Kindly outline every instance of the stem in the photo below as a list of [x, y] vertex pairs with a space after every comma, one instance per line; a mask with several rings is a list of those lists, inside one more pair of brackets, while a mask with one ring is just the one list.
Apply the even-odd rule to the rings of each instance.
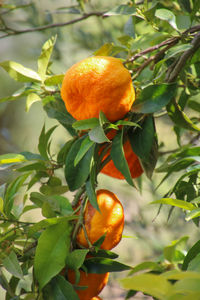
[[41, 31], [54, 28], [62, 27], [66, 26], [71, 25], [78, 22], [86, 19], [92, 16], [103, 17], [103, 14], [106, 12], [90, 12], [92, 13], [84, 14], [83, 16], [76, 19], [71, 20], [71, 21], [60, 23], [55, 23], [42, 26], [35, 27], [33, 28], [29, 28], [22, 30], [16, 30], [12, 28], [9, 28], [10, 32], [4, 35], [0, 36], [0, 39], [13, 35], [18, 35], [32, 32]]

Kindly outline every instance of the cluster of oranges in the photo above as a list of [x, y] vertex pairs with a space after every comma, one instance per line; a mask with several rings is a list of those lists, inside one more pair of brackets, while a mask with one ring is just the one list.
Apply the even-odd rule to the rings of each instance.
[[[123, 118], [130, 110], [135, 98], [135, 92], [129, 71], [124, 67], [120, 59], [104, 56], [93, 56], [85, 59], [72, 66], [66, 73], [62, 84], [61, 95], [67, 110], [76, 120], [81, 120], [98, 117], [101, 110], [110, 122], [114, 122]], [[101, 236], [105, 235], [105, 239], [101, 245], [101, 249], [110, 250], [116, 246], [121, 240], [124, 224], [124, 214], [122, 204], [114, 193], [103, 189], [97, 191], [97, 201], [100, 211], [97, 211], [88, 201], [85, 209], [83, 218], [84, 220], [84, 228], [81, 227], [76, 237], [78, 245], [88, 248], [88, 240], [92, 244], [98, 240]], [[100, 299], [98, 295], [106, 284], [108, 280], [109, 273], [101, 274], [88, 274], [81, 270], [80, 277], [79, 286], [87, 286], [87, 288], [76, 290], [80, 300], [94, 300]], [[125, 155], [131, 174], [133, 178], [139, 177], [143, 171], [137, 156], [133, 151], [129, 142], [130, 141], [126, 141], [123, 146]], [[116, 168], [111, 159], [103, 168], [101, 172], [114, 178], [123, 179], [123, 175]], [[72, 270], [68, 270], [67, 275], [70, 282], [75, 285], [75, 272]], [[116, 131], [111, 133], [110, 139], [114, 138]], [[110, 154], [109, 149], [103, 159], [103, 160]], [[85, 236], [86, 231], [87, 237]]]

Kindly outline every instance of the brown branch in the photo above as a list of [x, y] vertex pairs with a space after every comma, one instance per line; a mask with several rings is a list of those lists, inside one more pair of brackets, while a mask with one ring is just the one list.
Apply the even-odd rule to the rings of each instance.
[[153, 46], [141, 51], [130, 58], [123, 63], [125, 64], [130, 63], [136, 60], [136, 59], [141, 57], [146, 54], [154, 51], [159, 49], [160, 48], [165, 46], [169, 46], [169, 48], [173, 46], [177, 43], [179, 42], [179, 41], [182, 37], [186, 37], [189, 33], [190, 34], [200, 31], [200, 25], [195, 25], [197, 26], [192, 27], [187, 30], [183, 32], [181, 36], [177, 36], [172, 38], [167, 39], [169, 40], [164, 41], [159, 44]]
[[[143, 69], [153, 61], [157, 62], [158, 61], [161, 59], [165, 52], [175, 44], [178, 42], [176, 41], [174, 41], [172, 45], [172, 43], [168, 44], [168, 45], [156, 54], [154, 56], [150, 56], [136, 71], [137, 71], [135, 75], [134, 75], [132, 79], [134, 80], [142, 71]], [[133, 72], [135, 71], [134, 69]]]
[[175, 37], [171, 38], [156, 45], [148, 48], [136, 54], [132, 57], [124, 62], [124, 64], [126, 64], [134, 61], [138, 58], [150, 52], [152, 52], [159, 49], [160, 48], [164, 46], [168, 45], [172, 46], [179, 41], [180, 37]]
[[167, 75], [166, 82], [170, 83], [175, 81], [178, 75], [181, 71], [184, 66], [189, 58], [191, 58], [196, 51], [200, 48], [200, 33], [198, 33], [194, 38], [191, 43], [192, 47], [183, 53], [181, 57], [178, 60], [174, 66], [171, 73]]
[[76, 19], [71, 20], [71, 21], [60, 23], [55, 23], [42, 26], [32, 28], [28, 28], [23, 30], [16, 30], [12, 28], [7, 28], [11, 31], [10, 32], [1, 36], [0, 35], [0, 39], [13, 35], [18, 35], [33, 32], [41, 31], [54, 28], [62, 27], [74, 24], [75, 23], [79, 22], [83, 20], [87, 19], [92, 16], [103, 17], [105, 16], [103, 16], [105, 12], [90, 12], [92, 13], [84, 14], [83, 16]]

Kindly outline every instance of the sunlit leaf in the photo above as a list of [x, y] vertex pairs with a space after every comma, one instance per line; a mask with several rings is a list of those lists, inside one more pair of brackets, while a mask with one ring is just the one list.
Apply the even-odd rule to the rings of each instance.
[[15, 153], [10, 153], [6, 154], [0, 155], [0, 165], [14, 163], [18, 163], [27, 161], [25, 157], [21, 154]]
[[132, 186], [134, 186], [130, 171], [125, 156], [123, 146], [123, 131], [117, 133], [113, 140], [112, 144], [111, 153], [111, 157], [113, 161], [115, 166], [124, 176], [127, 182]]
[[31, 93], [27, 96], [26, 103], [26, 111], [28, 112], [33, 103], [40, 101], [41, 101], [41, 100], [40, 96], [35, 93]]
[[170, 198], [162, 198], [162, 199], [151, 202], [150, 204], [159, 204], [157, 203], [163, 204], [167, 204], [173, 206], [179, 207], [184, 209], [187, 210], [193, 210], [197, 207], [191, 203], [181, 200]]
[[161, 276], [153, 274], [141, 274], [137, 275], [133, 275], [135, 276], [125, 278], [120, 280], [121, 284], [122, 284], [123, 288], [128, 289], [134, 290], [141, 291], [159, 299], [164, 299], [164, 298], [170, 290], [172, 288], [171, 284], [167, 281], [167, 279], [161, 277]]
[[41, 53], [38, 59], [38, 73], [41, 77], [43, 81], [46, 77], [46, 74], [48, 66], [50, 60], [54, 45], [55, 45], [56, 39], [55, 37], [52, 37], [44, 43]]
[[41, 81], [39, 74], [32, 70], [24, 67], [24, 66], [18, 63], [11, 61], [3, 61], [5, 62], [1, 62], [0, 65], [6, 71], [7, 71], [10, 76], [11, 77], [15, 80], [21, 82], [35, 82]]

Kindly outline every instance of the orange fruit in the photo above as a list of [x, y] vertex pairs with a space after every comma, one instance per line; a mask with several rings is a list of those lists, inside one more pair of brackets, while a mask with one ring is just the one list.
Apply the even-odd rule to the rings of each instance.
[[120, 59], [107, 56], [94, 56], [82, 60], [71, 67], [66, 73], [64, 77], [61, 89], [61, 96], [65, 104], [67, 110], [75, 119], [80, 120], [96, 117], [97, 119], [101, 110], [111, 122], [113, 122], [122, 118], [129, 112], [135, 99], [135, 93], [129, 71], [124, 67]]
[[[95, 209], [88, 200], [84, 214], [84, 223], [88, 238], [91, 243], [92, 244], [98, 240], [102, 235], [107, 234], [101, 246], [101, 249], [109, 250], [113, 248], [120, 242], [122, 235], [124, 224], [124, 214], [123, 207], [121, 203], [115, 194], [107, 190], [102, 189], [97, 191], [97, 201], [100, 211], [100, 212]], [[83, 228], [81, 228], [78, 233], [76, 239], [79, 244], [87, 248], [89, 246], [85, 236]]]
[[[143, 172], [143, 170], [140, 163], [138, 158], [136, 154], [133, 151], [130, 142], [127, 140], [124, 144], [123, 146], [125, 157], [127, 161], [132, 178], [136, 178], [140, 176]], [[124, 177], [122, 173], [116, 168], [113, 161], [111, 159], [103, 168], [101, 171], [101, 173], [105, 174], [112, 177], [119, 179], [124, 179]], [[105, 159], [110, 153], [110, 148], [109, 150], [103, 159]]]
[[97, 296], [98, 297], [94, 297], [90, 300], [103, 300], [101, 298]]
[[[80, 270], [80, 280], [78, 284], [78, 286], [87, 286], [87, 288], [83, 290], [76, 290], [76, 292], [78, 295], [80, 300], [92, 300], [94, 296], [95, 298], [93, 299], [99, 299], [101, 298], [96, 297], [102, 290], [107, 283], [109, 275], [109, 273], [108, 272], [103, 274], [89, 273], [85, 273], [84, 271]], [[67, 276], [70, 283], [75, 284], [75, 273], [73, 270], [69, 269], [67, 273]]]

